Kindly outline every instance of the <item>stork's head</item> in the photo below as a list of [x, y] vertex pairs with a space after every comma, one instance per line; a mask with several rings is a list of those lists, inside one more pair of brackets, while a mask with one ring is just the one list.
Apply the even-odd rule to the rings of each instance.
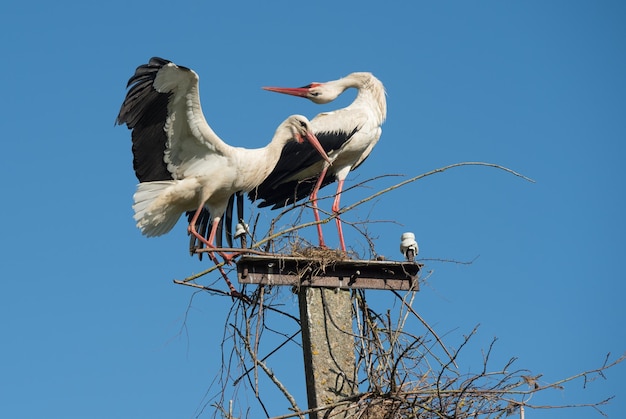
[[270, 91], [306, 98], [317, 104], [323, 104], [328, 103], [334, 100], [342, 93], [344, 89], [332, 82], [322, 83], [315, 82], [305, 86], [296, 88], [268, 87], [263, 87], [263, 89]]
[[[384, 88], [381, 82], [369, 72], [354, 72], [340, 79], [324, 82], [314, 82], [302, 87], [294, 88], [272, 87], [263, 87], [263, 89], [270, 91], [306, 98], [317, 104], [325, 104], [333, 101], [347, 89], [354, 88], [361, 90], [371, 91], [374, 98], [379, 102], [385, 102], [385, 97]], [[383, 119], [386, 113], [386, 109], [382, 109]], [[382, 103], [381, 108], [386, 108], [385, 103]]]
[[282, 125], [287, 127], [291, 130], [292, 138], [293, 138], [300, 143], [307, 141], [319, 152], [323, 159], [330, 163], [330, 160], [319, 141], [314, 134], [309, 121], [305, 116], [299, 115], [292, 115], [284, 121]]

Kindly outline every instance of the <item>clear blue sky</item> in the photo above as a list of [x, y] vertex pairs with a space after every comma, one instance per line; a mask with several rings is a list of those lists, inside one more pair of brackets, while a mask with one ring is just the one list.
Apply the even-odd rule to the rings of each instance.
[[[207, 120], [228, 143], [252, 148], [267, 143], [279, 122], [294, 112], [309, 116], [350, 103], [353, 93], [326, 107], [263, 91], [263, 85], [295, 86], [338, 78], [354, 71], [371, 71], [384, 82], [388, 95], [388, 117], [381, 140], [366, 163], [350, 176], [347, 185], [389, 172], [413, 176], [445, 165], [465, 161], [485, 161], [509, 167], [536, 180], [535, 185], [491, 168], [463, 167], [406, 186], [346, 215], [346, 220], [391, 220], [397, 222], [371, 225], [378, 253], [399, 261], [398, 243], [401, 232], [415, 231], [424, 259], [477, 260], [469, 266], [426, 261], [431, 277], [415, 300], [415, 308], [438, 332], [455, 342], [477, 324], [482, 324], [468, 358], [477, 357], [496, 335], [494, 370], [512, 355], [519, 358], [515, 366], [544, 374], [545, 383], [599, 366], [608, 351], [617, 356], [626, 351], [624, 259], [626, 227], [626, 5], [620, 1], [430, 2], [308, 2], [109, 1], [97, 2], [5, 2], [0, 8], [3, 156], [0, 318], [0, 417], [15, 418], [195, 418], [221, 363], [220, 344], [231, 301], [204, 293], [195, 296], [188, 311], [193, 289], [171, 283], [210, 266], [188, 256], [184, 222], [167, 236], [153, 239], [142, 237], [132, 218], [131, 202], [136, 180], [132, 171], [129, 131], [113, 124], [134, 68], [156, 54], [197, 70], [201, 78], [201, 96]], [[605, 411], [616, 419], [626, 410], [626, 365], [618, 366], [583, 390], [581, 381], [541, 399], [541, 403], [586, 403], [617, 395]], [[580, 418], [601, 417], [590, 409], [563, 411], [527, 411], [527, 418]], [[387, 179], [343, 195], [345, 206], [396, 181]], [[289, 383], [302, 384], [299, 362], [280, 376]], [[364, 240], [348, 227], [347, 244], [361, 252]], [[284, 413], [288, 403], [277, 397], [272, 414]], [[333, 226], [324, 228], [330, 245], [338, 245]], [[285, 290], [280, 298], [291, 308], [297, 303]], [[273, 214], [261, 211], [262, 220]]]

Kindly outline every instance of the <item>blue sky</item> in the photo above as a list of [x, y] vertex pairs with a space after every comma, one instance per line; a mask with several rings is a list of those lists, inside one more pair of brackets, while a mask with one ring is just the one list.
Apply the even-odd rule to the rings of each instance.
[[[407, 2], [403, 5], [379, 2], [178, 2], [113, 0], [108, 2], [4, 2], [0, 9], [3, 142], [2, 279], [0, 300], [0, 416], [16, 418], [197, 417], [221, 364], [220, 344], [231, 301], [171, 283], [210, 266], [188, 256], [184, 222], [165, 237], [146, 239], [133, 224], [131, 205], [135, 184], [128, 130], [113, 125], [134, 68], [157, 54], [198, 72], [204, 113], [213, 129], [229, 144], [251, 147], [264, 145], [287, 114], [299, 113], [310, 116], [348, 104], [355, 95], [349, 92], [333, 104], [322, 106], [260, 90], [265, 85], [296, 86], [339, 78], [353, 71], [371, 71], [386, 85], [389, 114], [380, 140], [369, 160], [348, 178], [348, 185], [384, 174], [415, 175], [461, 161], [483, 161], [506, 166], [537, 181], [533, 184], [494, 169], [479, 167], [459, 168], [413, 183], [354, 210], [346, 219], [395, 221], [370, 225], [378, 253], [399, 261], [398, 240], [403, 231], [415, 232], [430, 277], [415, 300], [415, 308], [451, 345], [480, 323], [464, 368], [470, 369], [496, 335], [494, 370], [515, 355], [517, 368], [528, 368], [548, 383], [600, 365], [608, 351], [616, 358], [626, 350], [624, 284], [626, 145], [626, 6], [619, 1]], [[583, 390], [581, 381], [536, 399], [544, 404], [586, 403], [617, 396], [603, 411], [616, 418], [626, 409], [626, 367], [620, 364]], [[526, 418], [601, 417], [588, 408], [563, 411], [527, 411]], [[398, 181], [383, 179], [343, 195], [344, 206]], [[297, 350], [280, 355], [295, 361], [280, 377], [294, 387], [303, 385]], [[363, 238], [347, 227], [347, 245], [363, 252]], [[292, 310], [297, 304], [286, 289], [276, 297]], [[272, 414], [286, 413], [286, 400], [275, 398]], [[329, 245], [338, 246], [333, 226], [324, 227]], [[438, 262], [431, 259], [474, 260], [471, 266]], [[239, 403], [259, 408], [248, 394]], [[385, 296], [372, 291], [370, 300], [385, 302]], [[261, 210], [261, 220], [270, 220], [273, 213]], [[300, 404], [305, 405], [304, 392], [296, 389]]]

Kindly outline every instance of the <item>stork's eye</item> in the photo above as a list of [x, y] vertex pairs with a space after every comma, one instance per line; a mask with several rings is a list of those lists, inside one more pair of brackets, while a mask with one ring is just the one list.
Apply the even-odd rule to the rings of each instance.
[[311, 96], [316, 97], [320, 95], [320, 93], [318, 92], [309, 92]]
[[299, 120], [300, 124], [301, 127], [306, 129], [307, 127], [307, 126], [306, 122], [301, 120], [300, 122]]

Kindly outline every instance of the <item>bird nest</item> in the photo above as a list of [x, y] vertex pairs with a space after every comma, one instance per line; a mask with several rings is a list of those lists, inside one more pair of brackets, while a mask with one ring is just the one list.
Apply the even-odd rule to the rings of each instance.
[[349, 259], [345, 253], [339, 250], [326, 248], [312, 247], [302, 247], [294, 244], [291, 249], [291, 254], [286, 258], [294, 258], [299, 261], [290, 267], [299, 278], [301, 282], [309, 281], [318, 276], [324, 276], [328, 268], [332, 269], [339, 262], [345, 261]]
[[323, 265], [328, 265], [340, 261], [348, 260], [346, 253], [336, 249], [313, 247], [302, 247], [297, 245], [293, 245], [291, 251], [291, 257], [305, 258], [313, 260]]

